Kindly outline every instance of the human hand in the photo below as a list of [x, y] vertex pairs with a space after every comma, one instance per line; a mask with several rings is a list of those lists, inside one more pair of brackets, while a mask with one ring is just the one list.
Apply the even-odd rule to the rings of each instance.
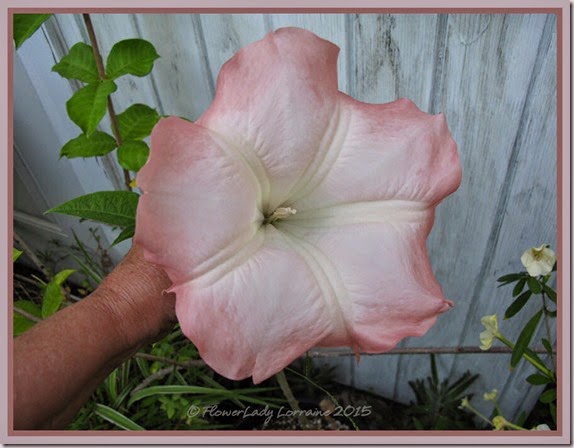
[[142, 248], [134, 244], [128, 253], [118, 266], [106, 277], [98, 289], [101, 294], [100, 306], [109, 307], [108, 311], [121, 331], [120, 336], [125, 338], [126, 345], [140, 347], [148, 343], [155, 342], [171, 330], [177, 321], [175, 314], [175, 294], [165, 292], [172, 284], [167, 274], [159, 267], [144, 260]]

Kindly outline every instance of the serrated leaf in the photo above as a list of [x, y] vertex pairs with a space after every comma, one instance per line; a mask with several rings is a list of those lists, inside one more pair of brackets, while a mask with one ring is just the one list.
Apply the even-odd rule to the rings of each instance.
[[521, 332], [517, 340], [512, 353], [511, 358], [511, 368], [515, 367], [523, 356], [524, 352], [528, 347], [542, 315], [542, 310], [540, 310], [530, 319]]
[[556, 400], [556, 389], [549, 389], [542, 393], [539, 399], [542, 403], [550, 403]]
[[513, 297], [515, 297], [519, 295], [522, 291], [523, 290], [527, 280], [526, 278], [522, 278], [522, 279], [518, 281], [513, 290], [513, 294], [512, 292]]
[[527, 282], [529, 288], [534, 294], [538, 294], [542, 291], [542, 287], [540, 283], [536, 278], [532, 277], [528, 277]]
[[117, 146], [116, 141], [111, 135], [100, 131], [96, 131], [88, 137], [86, 134], [81, 134], [77, 137], [67, 142], [61, 150], [60, 157], [65, 157], [69, 158], [102, 156], [112, 151]]
[[153, 128], [160, 118], [159, 114], [155, 109], [143, 104], [134, 104], [117, 116], [118, 124], [121, 136], [124, 141], [129, 140], [140, 140], [150, 135]]
[[13, 263], [17, 261], [19, 257], [23, 254], [23, 252], [15, 248], [13, 248], [13, 258], [12, 256]]
[[133, 171], [137, 172], [144, 166], [148, 159], [149, 155], [149, 147], [144, 141], [125, 141], [118, 149], [117, 155], [119, 164], [127, 170]]
[[100, 404], [96, 404], [94, 412], [99, 416], [104, 419], [114, 424], [120, 428], [126, 430], [138, 430], [145, 431], [145, 429], [126, 416], [115, 410], [107, 406]]
[[555, 290], [546, 284], [545, 283], [541, 285], [544, 291], [548, 297], [552, 302], [556, 303], [557, 299], [557, 296]]
[[70, 49], [69, 53], [60, 60], [57, 64], [53, 66], [52, 70], [61, 76], [68, 79], [76, 79], [86, 83], [94, 83], [99, 81], [100, 79], [92, 47], [82, 42], [78, 42]]
[[14, 14], [13, 19], [13, 37], [15, 42], [16, 48], [19, 48], [27, 39], [33, 35], [36, 31], [52, 14]]
[[151, 43], [142, 39], [127, 39], [116, 43], [112, 48], [107, 59], [106, 69], [107, 77], [111, 79], [115, 79], [126, 74], [130, 74], [141, 77], [149, 74], [153, 67], [153, 63], [159, 56]]
[[58, 272], [54, 277], [47, 285], [44, 291], [42, 305], [42, 318], [47, 318], [56, 312], [59, 308], [63, 300], [62, 285], [70, 275], [76, 271], [73, 269], [69, 269]]
[[527, 291], [522, 294], [506, 309], [504, 319], [509, 319], [521, 310], [527, 302], [532, 295], [532, 291]]
[[552, 379], [540, 374], [533, 374], [529, 376], [526, 379], [527, 382], [533, 385], [540, 385], [552, 383], [553, 381]]
[[135, 228], [133, 227], [128, 227], [124, 229], [123, 229], [113, 242], [111, 246], [114, 246], [119, 243], [128, 239], [132, 238], [135, 232]]
[[125, 227], [135, 226], [135, 217], [139, 195], [133, 192], [127, 191], [102, 191], [78, 197], [51, 209], [44, 213], [59, 213], [69, 215], [100, 222], [114, 226]]
[[104, 116], [107, 109], [108, 96], [118, 88], [113, 81], [105, 80], [95, 83], [89, 84], [79, 90], [70, 98], [66, 104], [68, 114], [71, 120], [81, 128], [83, 132], [89, 136], [93, 133]]
[[[14, 310], [13, 319], [13, 335], [18, 336], [23, 333], [30, 328], [35, 325], [35, 322], [18, 313]], [[27, 300], [19, 300], [14, 302], [14, 308], [18, 308], [36, 317], [41, 318], [41, 310], [39, 306], [35, 303]]]

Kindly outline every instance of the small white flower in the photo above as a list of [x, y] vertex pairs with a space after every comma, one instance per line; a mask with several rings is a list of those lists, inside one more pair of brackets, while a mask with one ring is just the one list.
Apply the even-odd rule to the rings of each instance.
[[497, 389], [494, 389], [490, 392], [486, 392], [483, 396], [484, 400], [489, 401], [495, 401], [497, 397], [498, 392]]
[[540, 424], [532, 428], [532, 430], [537, 431], [548, 431], [552, 430], [550, 428], [547, 424]]
[[556, 255], [554, 251], [550, 249], [548, 244], [544, 244], [538, 247], [533, 247], [525, 251], [521, 257], [521, 262], [527, 270], [529, 275], [533, 277], [537, 277], [541, 275], [546, 275], [550, 273], [556, 261]]
[[491, 315], [489, 316], [485, 316], [481, 318], [481, 323], [485, 326], [485, 331], [481, 332], [479, 337], [481, 342], [480, 346], [479, 346], [481, 350], [486, 350], [490, 349], [495, 338], [500, 334], [498, 330], [497, 315]]
[[468, 408], [470, 407], [470, 403], [469, 402], [468, 397], [464, 397], [461, 401], [460, 405], [457, 407], [460, 409]]

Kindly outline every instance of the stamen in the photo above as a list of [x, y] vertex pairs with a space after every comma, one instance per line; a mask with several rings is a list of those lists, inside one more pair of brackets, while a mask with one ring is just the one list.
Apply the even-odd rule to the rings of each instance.
[[294, 215], [298, 212], [293, 208], [289, 207], [279, 207], [266, 219], [264, 223], [268, 223], [269, 224], [281, 219], [284, 219], [292, 215]]

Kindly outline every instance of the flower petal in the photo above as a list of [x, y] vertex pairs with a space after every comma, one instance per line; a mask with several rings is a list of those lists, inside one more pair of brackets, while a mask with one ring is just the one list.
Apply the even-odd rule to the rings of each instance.
[[326, 153], [329, 149], [326, 135], [335, 130], [336, 124], [333, 118], [337, 103], [338, 90], [337, 81], [337, 65], [338, 47], [305, 30], [294, 28], [283, 28], [240, 50], [224, 65], [218, 77], [215, 100], [206, 113], [199, 119], [198, 123], [221, 134], [242, 152], [258, 174], [264, 189], [264, 209], [271, 212], [285, 201], [294, 187], [313, 162], [318, 153]]
[[347, 130], [340, 133], [332, 142], [333, 149], [337, 154], [332, 163], [317, 170], [317, 175], [300, 191], [290, 198], [289, 204], [299, 211], [344, 203], [386, 200], [408, 200], [435, 204], [457, 189], [461, 180], [461, 166], [457, 152], [457, 147], [450, 134], [443, 113], [434, 116], [422, 112], [410, 100], [404, 99], [381, 105], [362, 103], [340, 93], [339, 127]]
[[248, 247], [263, 217], [256, 206], [260, 193], [253, 174], [242, 158], [206, 129], [193, 123], [174, 117], [161, 119], [152, 132], [150, 159], [138, 174], [137, 183], [144, 193], [140, 199], [137, 211], [135, 241], [143, 246], [146, 258], [164, 268], [174, 283], [181, 282], [207, 271], [233, 257], [240, 248]]
[[433, 274], [428, 257], [425, 242], [434, 217], [433, 209], [414, 206], [412, 202], [381, 203], [376, 211], [371, 204], [349, 207], [334, 207], [332, 217], [327, 216], [327, 209], [313, 216], [296, 215], [299, 219], [285, 220], [276, 226], [299, 243], [302, 249], [302, 256], [315, 261], [321, 267], [325, 280], [322, 289], [325, 296], [335, 296], [331, 301], [338, 305], [337, 329], [321, 342], [321, 346], [338, 346], [349, 345], [355, 349], [375, 353], [389, 350], [404, 337], [422, 335], [431, 327], [439, 314], [449, 309], [452, 303], [444, 299], [442, 291]]
[[258, 250], [245, 260], [228, 269], [218, 269], [174, 288], [177, 297], [176, 310], [182, 330], [195, 344], [206, 363], [216, 371], [228, 378], [237, 380], [252, 376], [254, 383], [258, 383], [281, 370], [331, 332], [331, 314], [310, 269], [292, 248], [288, 240], [272, 226], [267, 226], [256, 235]]

